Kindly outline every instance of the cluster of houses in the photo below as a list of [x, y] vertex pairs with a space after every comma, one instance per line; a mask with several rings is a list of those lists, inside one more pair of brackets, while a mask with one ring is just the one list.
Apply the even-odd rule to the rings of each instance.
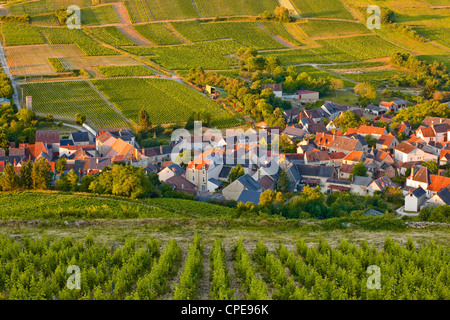
[[[60, 139], [58, 131], [54, 130], [37, 131], [35, 144], [10, 144], [8, 157], [0, 148], [0, 173], [8, 161], [18, 173], [25, 162], [46, 158], [54, 171], [58, 159], [64, 157], [67, 161], [66, 173], [72, 169], [80, 176], [98, 174], [107, 166], [120, 162], [142, 167], [146, 173], [156, 173], [162, 183], [169, 185], [175, 190], [184, 192], [203, 198], [210, 198], [258, 204], [262, 192], [276, 189], [281, 171], [284, 170], [288, 178], [290, 191], [301, 191], [304, 186], [320, 187], [323, 192], [347, 191], [360, 195], [372, 195], [387, 188], [401, 188], [400, 184], [393, 183], [391, 179], [411, 172], [402, 191], [405, 196], [405, 212], [417, 212], [424, 205], [450, 204], [450, 178], [446, 177], [443, 169], [434, 174], [421, 163], [430, 159], [440, 165], [450, 162], [450, 119], [427, 117], [414, 133], [408, 121], [398, 124], [395, 134], [388, 132], [385, 127], [361, 125], [343, 132], [333, 124], [333, 120], [349, 110], [362, 116], [361, 109], [327, 102], [319, 108], [301, 111], [297, 108], [285, 111], [286, 128], [262, 126], [264, 131], [251, 129], [244, 133], [237, 132], [234, 136], [214, 140], [206, 134], [178, 140], [169, 145], [140, 149], [132, 132], [126, 129], [100, 131], [95, 137], [87, 132], [72, 132], [68, 139]], [[177, 144], [187, 142], [193, 145], [196, 156], [187, 163], [180, 165], [172, 155]], [[285, 153], [269, 148], [262, 161], [263, 146], [274, 146], [282, 135], [296, 148], [296, 153]], [[230, 180], [230, 174], [239, 164], [245, 173], [233, 181]], [[367, 176], [356, 176], [354, 166], [362, 163], [367, 170]], [[381, 114], [374, 119], [388, 124], [393, 121], [392, 116]], [[367, 136], [377, 143], [369, 148]], [[406, 139], [400, 142], [397, 138], [399, 133], [403, 133]], [[393, 105], [400, 106], [402, 101], [396, 101]], [[328, 119], [328, 125], [323, 124]]]

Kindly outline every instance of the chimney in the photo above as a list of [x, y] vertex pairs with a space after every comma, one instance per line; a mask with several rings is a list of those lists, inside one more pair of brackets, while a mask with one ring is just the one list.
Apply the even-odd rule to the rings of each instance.
[[415, 166], [412, 166], [411, 169], [411, 178], [415, 177], [414, 176]]
[[412, 192], [410, 188], [409, 191], [410, 196], [412, 196]]
[[163, 147], [164, 146], [160, 145], [160, 154], [164, 153], [163, 152]]

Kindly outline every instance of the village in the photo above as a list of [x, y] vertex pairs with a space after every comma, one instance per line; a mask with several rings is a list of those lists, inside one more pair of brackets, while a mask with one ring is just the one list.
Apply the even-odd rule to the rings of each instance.
[[[0, 148], [0, 172], [4, 171], [5, 166], [8, 162], [18, 174], [25, 162], [45, 159], [50, 163], [54, 176], [54, 185], [59, 177], [72, 171], [81, 179], [85, 175], [95, 176], [117, 162], [143, 168], [147, 174], [156, 173], [161, 184], [167, 184], [174, 190], [195, 196], [197, 200], [230, 200], [258, 205], [263, 191], [270, 190], [289, 192], [301, 192], [305, 186], [318, 187], [323, 193], [349, 192], [364, 196], [372, 196], [389, 188], [401, 190], [405, 198], [404, 205], [396, 211], [401, 215], [416, 216], [422, 207], [450, 204], [450, 178], [446, 176], [446, 170], [440, 168], [435, 173], [422, 163], [432, 161], [438, 166], [446, 165], [450, 159], [450, 119], [426, 117], [415, 132], [408, 121], [399, 123], [393, 133], [388, 131], [393, 115], [408, 106], [405, 100], [382, 101], [378, 106], [372, 104], [364, 108], [338, 105], [328, 101], [318, 108], [302, 110], [299, 106], [284, 111], [286, 127], [269, 127], [263, 122], [246, 131], [237, 131], [234, 136], [214, 140], [203, 127], [200, 137], [193, 136], [183, 139], [175, 139], [171, 144], [147, 148], [140, 148], [133, 131], [127, 129], [94, 131], [87, 126], [88, 130], [71, 133], [68, 139], [61, 139], [58, 130], [37, 130], [35, 144], [10, 144], [8, 157]], [[373, 115], [372, 124], [348, 128], [344, 131], [336, 125], [336, 119], [345, 116], [349, 111], [364, 119], [364, 113]], [[320, 93], [300, 89], [295, 96], [289, 95], [288, 99], [298, 99], [299, 104], [317, 101]], [[176, 147], [187, 143], [195, 156], [182, 164]], [[265, 89], [270, 88], [276, 96], [283, 97], [281, 85], [266, 85]], [[66, 161], [65, 172], [57, 172], [57, 161], [63, 157]], [[288, 143], [295, 152], [284, 152], [279, 147], [282, 140]], [[258, 161], [264, 148], [268, 157], [263, 161]], [[282, 187], [279, 178], [290, 181]], [[398, 181], [397, 177], [405, 177], [404, 183]], [[384, 215], [372, 210], [371, 215]], [[376, 126], [380, 122], [387, 126]], [[404, 138], [399, 142], [398, 135]]]

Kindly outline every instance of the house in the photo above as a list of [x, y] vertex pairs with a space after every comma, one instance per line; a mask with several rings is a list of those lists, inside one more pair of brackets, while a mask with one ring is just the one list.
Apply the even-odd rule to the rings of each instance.
[[164, 161], [170, 161], [172, 152], [174, 146], [172, 145], [160, 145], [162, 146], [158, 146], [147, 148], [142, 148], [142, 154], [148, 157], [148, 161], [152, 163], [161, 163]]
[[187, 164], [186, 173], [186, 179], [192, 183], [197, 186], [198, 190], [203, 191], [207, 191], [208, 177], [208, 171], [210, 162], [209, 160], [205, 160], [201, 158], [197, 158]]
[[315, 123], [321, 122], [327, 115], [324, 110], [321, 109], [321, 108], [318, 108], [314, 109], [306, 110], [300, 113], [299, 117], [300, 121], [303, 119], [310, 119]]
[[119, 162], [123, 161], [126, 162], [137, 161], [146, 158], [139, 150], [134, 147], [135, 146], [121, 139], [123, 138], [117, 138], [111, 146], [104, 156], [110, 158], [114, 162]]
[[368, 187], [373, 181], [374, 180], [370, 177], [354, 176], [353, 179], [351, 186], [351, 192], [354, 193], [358, 194], [362, 196], [366, 196], [369, 192]]
[[59, 152], [59, 147], [60, 141], [59, 132], [56, 130], [36, 130], [35, 142], [41, 142], [45, 144], [50, 148], [52, 149], [52, 152]]
[[349, 181], [344, 180], [332, 179], [331, 178], [326, 180], [325, 185], [326, 192], [330, 193], [335, 192], [347, 192], [351, 191], [351, 182]]
[[329, 101], [322, 105], [321, 108], [324, 112], [326, 116], [329, 120], [333, 120], [338, 117], [341, 113], [341, 112], [336, 106], [333, 102]]
[[242, 202], [243, 203], [247, 203], [249, 202], [255, 204], [253, 205], [258, 205], [260, 201], [260, 197], [262, 192], [258, 191], [242, 190], [237, 200], [238, 203]]
[[339, 179], [343, 179], [347, 180], [350, 179], [351, 174], [352, 176], [353, 168], [354, 166], [351, 164], [342, 164], [339, 169]]
[[426, 192], [423, 188], [419, 186], [419, 187], [413, 190], [409, 189], [409, 193], [405, 198], [405, 211], [413, 212], [417, 212], [419, 211], [421, 206], [425, 203], [426, 199]]
[[357, 151], [353, 150], [355, 151], [351, 151], [342, 161], [343, 164], [352, 165], [354, 165], [360, 162], [364, 162], [366, 158], [366, 156], [364, 152], [362, 151]]
[[312, 91], [306, 90], [299, 90], [295, 93], [298, 95], [298, 99], [303, 102], [313, 102], [319, 100], [319, 92]]
[[197, 191], [197, 187], [193, 184], [188, 181], [187, 179], [180, 175], [175, 175], [165, 180], [164, 184], [167, 184], [171, 186], [175, 191], [184, 192], [192, 195], [196, 195]]
[[185, 170], [179, 165], [175, 163], [173, 163], [171, 164], [162, 170], [158, 173], [159, 180], [163, 182], [172, 177], [176, 175], [181, 175], [185, 174]]
[[305, 127], [307, 129], [308, 133], [312, 135], [316, 135], [319, 133], [329, 132], [326, 126], [321, 122], [319, 122], [317, 123], [306, 124]]
[[337, 173], [335, 168], [330, 166], [308, 165], [296, 164], [297, 170], [301, 177], [300, 183], [306, 185], [313, 185], [313, 186], [317, 185], [324, 186], [327, 179], [337, 179]]
[[209, 178], [207, 182], [207, 191], [211, 193], [212, 193], [216, 192], [219, 187], [223, 184], [223, 182], [217, 179], [213, 178]]
[[60, 146], [59, 151], [59, 157], [65, 157], [69, 159], [72, 158], [80, 157], [80, 153], [85, 154], [90, 157], [94, 157], [97, 156], [97, 151], [95, 147], [95, 145], [69, 145], [65, 146]]
[[411, 123], [410, 125], [409, 121], [403, 121], [403, 122], [397, 125], [397, 127], [398, 133], [402, 133], [406, 136], [410, 136], [409, 135], [412, 129]]
[[298, 139], [303, 139], [303, 138], [307, 132], [305, 129], [303, 129], [297, 128], [293, 126], [289, 126], [281, 133], [287, 136], [291, 141], [294, 141]]
[[445, 187], [440, 191], [427, 200], [427, 204], [432, 206], [445, 205], [450, 205], [450, 191], [449, 187]]
[[72, 132], [69, 136], [69, 140], [72, 140], [74, 145], [89, 145], [90, 143], [89, 135], [88, 132]]
[[380, 109], [381, 108], [383, 108], [387, 111], [396, 112], [400, 110], [401, 109], [406, 107], [407, 103], [405, 100], [397, 100], [389, 102], [383, 101], [379, 104]]
[[276, 184], [276, 180], [275, 180], [269, 175], [265, 175], [261, 177], [257, 182], [263, 187], [264, 191], [267, 190], [275, 190]]
[[450, 128], [450, 126], [446, 123], [434, 124], [434, 122], [432, 122], [431, 126], [428, 127], [422, 126], [419, 127], [416, 132], [416, 136], [420, 138], [426, 142], [426, 143], [430, 143], [431, 141], [438, 142], [447, 142], [447, 133]]
[[328, 148], [329, 152], [344, 152], [345, 154], [349, 154], [353, 151], [364, 151], [364, 147], [360, 140], [351, 138], [349, 138], [342, 136], [335, 136], [333, 140], [330, 144]]
[[368, 104], [370, 105], [366, 106], [365, 111], [368, 113], [374, 114], [378, 116], [383, 114], [388, 111], [383, 107], [378, 106], [373, 104]]
[[276, 97], [281, 98], [282, 98], [283, 93], [282, 84], [264, 84], [260, 87], [264, 90], [265, 89], [272, 89], [273, 92]]
[[442, 149], [440, 150], [439, 161], [439, 165], [446, 165], [450, 160], [450, 150], [446, 149]]
[[388, 134], [384, 134], [380, 136], [376, 143], [376, 149], [391, 149], [397, 146], [399, 143], [395, 136], [394, 136], [390, 133]]
[[285, 110], [284, 109], [284, 114], [286, 122], [286, 123], [291, 124], [295, 122], [296, 122], [297, 119], [299, 119], [300, 113], [301, 112], [299, 108], [291, 108], [293, 109]]
[[416, 172], [416, 168], [413, 166], [411, 169], [411, 175], [407, 178], [406, 182], [406, 186], [409, 187], [416, 188], [421, 187], [425, 190], [427, 190], [431, 182], [431, 174], [430, 170], [426, 167], [422, 166]]
[[149, 164], [143, 167], [143, 171], [144, 170], [146, 174], [157, 173], [158, 173], [158, 168], [155, 164], [149, 163]]
[[402, 142], [394, 148], [394, 159], [398, 162], [406, 162], [423, 161], [425, 153], [420, 149], [407, 142]]
[[386, 188], [394, 188], [395, 186], [393, 182], [391, 181], [389, 177], [385, 176], [382, 177], [377, 179], [372, 182], [368, 187], [369, 195], [373, 196], [375, 191], [380, 191], [382, 192], [386, 190]]
[[379, 139], [382, 135], [387, 135], [388, 133], [386, 129], [382, 127], [378, 127], [362, 125], [357, 129], [353, 128], [349, 128], [346, 133], [346, 136], [352, 134], [358, 134], [364, 137], [367, 136], [371, 136], [371, 137]]
[[222, 193], [227, 200], [238, 200], [243, 190], [251, 191], [256, 192], [263, 192], [263, 187], [255, 180], [248, 174], [245, 174], [234, 181], [222, 190]]
[[313, 151], [306, 151], [304, 154], [304, 160], [305, 164], [325, 164], [331, 161], [331, 159], [327, 151], [320, 151], [317, 150]]

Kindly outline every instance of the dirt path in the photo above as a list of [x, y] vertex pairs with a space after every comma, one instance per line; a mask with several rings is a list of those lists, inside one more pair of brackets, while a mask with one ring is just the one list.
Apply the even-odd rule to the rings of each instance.
[[241, 281], [238, 277], [236, 273], [236, 271], [234, 267], [234, 263], [232, 260], [231, 250], [231, 246], [225, 248], [226, 258], [227, 256], [226, 264], [230, 277], [231, 282], [230, 287], [230, 288], [234, 290], [234, 294], [236, 298], [236, 300], [245, 300], [245, 296], [241, 288]]
[[203, 18], [203, 16], [201, 12], [199, 10], [195, 2], [196, 1], [192, 1], [192, 4], [195, 9], [201, 18]]
[[288, 9], [288, 10], [292, 10], [294, 12], [293, 17], [297, 19], [302, 17], [301, 16], [297, 10], [290, 1], [291, 0], [278, 0], [278, 1], [280, 4], [282, 6]]
[[119, 31], [129, 39], [133, 42], [139, 46], [154, 46], [154, 44], [152, 43], [147, 39], [141, 35], [130, 25], [125, 24], [123, 25], [116, 26]]
[[210, 274], [211, 272], [209, 255], [211, 250], [205, 246], [204, 247], [202, 256], [203, 260], [203, 276], [199, 285], [198, 290], [198, 300], [211, 300], [210, 290], [212, 285], [210, 279]]
[[131, 25], [132, 23], [128, 15], [128, 13], [123, 3], [122, 2], [118, 2], [118, 3], [113, 4], [113, 7], [119, 17], [119, 18], [123, 24]]
[[180, 277], [183, 272], [188, 250], [187, 247], [182, 247], [181, 250], [181, 263], [179, 263], [179, 268], [176, 275], [171, 279], [168, 282], [169, 289], [168, 289], [167, 293], [160, 297], [162, 301], [163, 300], [173, 300], [174, 295], [175, 285], [176, 284], [178, 285]]
[[103, 95], [101, 91], [96, 88], [90, 81], [85, 80], [97, 93], [112, 109], [122, 117], [122, 119], [128, 123], [133, 127], [134, 127], [134, 123], [123, 115], [120, 110], [117, 109], [114, 104], [109, 101], [106, 96]]

